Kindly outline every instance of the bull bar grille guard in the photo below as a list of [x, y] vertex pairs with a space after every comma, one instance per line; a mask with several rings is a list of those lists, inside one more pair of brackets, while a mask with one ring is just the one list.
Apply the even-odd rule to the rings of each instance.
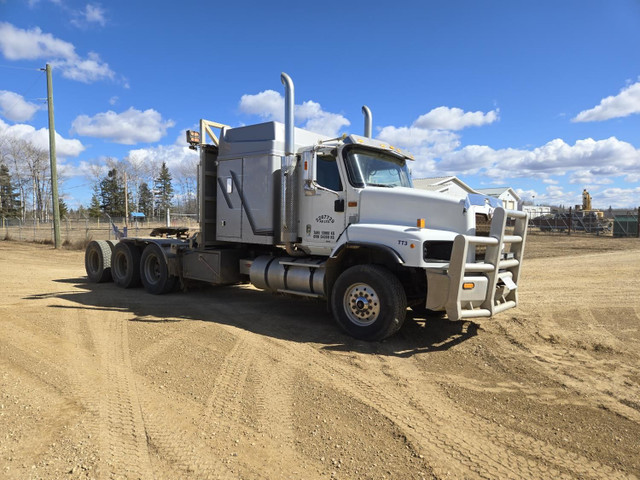
[[[518, 305], [518, 286], [520, 277], [522, 257], [526, 240], [528, 220], [528, 213], [499, 207], [494, 210], [489, 236], [481, 236], [459, 235], [455, 238], [447, 274], [449, 278], [449, 290], [445, 308], [449, 319], [454, 321], [467, 318], [489, 317]], [[482, 273], [488, 278], [487, 294], [484, 301], [476, 308], [471, 305], [463, 305], [461, 299], [465, 277], [469, 273]], [[483, 262], [467, 262], [470, 248], [478, 245], [486, 245], [486, 254]], [[505, 234], [508, 219], [515, 220], [512, 236]], [[508, 256], [503, 255], [503, 246], [510, 244], [510, 252]], [[499, 289], [499, 283], [504, 287]]]

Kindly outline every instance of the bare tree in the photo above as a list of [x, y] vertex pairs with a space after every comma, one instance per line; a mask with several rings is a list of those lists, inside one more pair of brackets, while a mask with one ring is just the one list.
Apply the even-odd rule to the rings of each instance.
[[26, 156], [29, 143], [25, 140], [5, 135], [0, 135], [0, 148], [2, 160], [9, 168], [19, 193], [21, 206], [20, 217], [23, 222], [26, 220], [26, 214], [29, 203], [28, 199], [31, 188], [29, 171], [22, 159]]

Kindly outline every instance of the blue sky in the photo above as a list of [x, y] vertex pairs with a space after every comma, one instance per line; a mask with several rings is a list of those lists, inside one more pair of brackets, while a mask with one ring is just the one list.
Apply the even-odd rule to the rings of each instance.
[[153, 164], [165, 160], [173, 171], [196, 158], [183, 144], [183, 132], [204, 118], [234, 126], [281, 118], [283, 91], [279, 76], [286, 71], [296, 83], [297, 125], [328, 134], [363, 133], [362, 104], [373, 110], [373, 135], [415, 154], [414, 178], [456, 175], [475, 189], [511, 185], [525, 200], [554, 205], [580, 204], [583, 187], [590, 190], [595, 207], [636, 207], [640, 202], [640, 0], [571, 1], [421, 1], [227, 2], [20, 0], [0, 0], [0, 134], [28, 139], [47, 147], [46, 79], [38, 69], [52, 63], [59, 163], [64, 181], [61, 189], [69, 206], [88, 205], [91, 193], [91, 167], [109, 157]]

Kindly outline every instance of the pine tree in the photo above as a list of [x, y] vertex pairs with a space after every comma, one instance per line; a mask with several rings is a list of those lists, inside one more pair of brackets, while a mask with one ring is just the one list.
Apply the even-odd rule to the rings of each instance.
[[60, 218], [63, 218], [69, 215], [69, 211], [68, 207], [65, 201], [61, 198], [59, 198], [59, 203], [58, 201], [59, 207], [59, 212]]
[[101, 206], [98, 193], [96, 190], [92, 195], [91, 201], [90, 205], [88, 209], [88, 216], [92, 218], [99, 218], [102, 214]]
[[124, 186], [120, 182], [117, 174], [117, 170], [114, 168], [109, 171], [107, 175], [100, 183], [100, 189], [101, 207], [103, 211], [112, 217], [125, 217], [125, 191]]
[[165, 162], [163, 162], [158, 176], [155, 180], [154, 188], [155, 190], [155, 201], [156, 209], [159, 215], [166, 215], [167, 210], [171, 207], [171, 203], [173, 195], [172, 177]]
[[147, 182], [140, 183], [139, 192], [139, 211], [144, 213], [145, 217], [149, 218], [153, 216], [153, 205], [154, 201], [153, 194], [149, 188]]
[[20, 196], [15, 187], [13, 186], [10, 173], [8, 167], [4, 164], [0, 164], [0, 216], [10, 218], [19, 216], [21, 207]]

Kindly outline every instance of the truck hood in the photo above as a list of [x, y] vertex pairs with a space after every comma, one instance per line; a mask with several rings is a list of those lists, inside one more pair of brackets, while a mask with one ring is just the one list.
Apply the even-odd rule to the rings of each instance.
[[459, 200], [437, 193], [403, 187], [386, 188], [382, 187], [368, 187], [360, 191], [359, 206], [359, 223], [399, 225], [415, 227], [418, 219], [425, 218], [426, 228], [443, 230], [466, 234], [474, 234], [475, 228], [475, 209], [469, 207], [474, 204], [464, 200]]

